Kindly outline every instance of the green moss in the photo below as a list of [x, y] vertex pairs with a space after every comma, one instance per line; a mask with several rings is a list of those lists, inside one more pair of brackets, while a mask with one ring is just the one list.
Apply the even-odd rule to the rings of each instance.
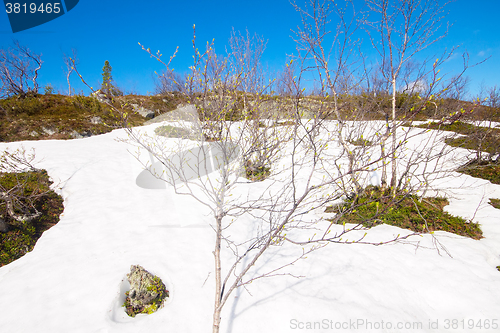
[[78, 109], [81, 111], [88, 111], [92, 113], [100, 113], [103, 109], [101, 105], [96, 98], [92, 97], [88, 97], [81, 95], [76, 95], [71, 98], [71, 100], [72, 104]]
[[14, 96], [1, 101], [0, 102], [0, 106], [5, 110], [10, 113], [14, 115], [33, 115], [38, 113], [42, 110], [44, 106], [41, 100], [41, 96], [30, 96], [23, 99], [20, 99]]
[[273, 126], [293, 126], [297, 123], [294, 121], [290, 120], [288, 121], [279, 121], [273, 124]]
[[500, 131], [497, 133], [484, 133], [484, 136], [478, 136], [479, 131], [475, 134], [471, 134], [465, 137], [451, 138], [446, 138], [445, 143], [449, 145], [454, 147], [458, 147], [471, 150], [477, 150], [488, 153], [494, 155], [499, 152], [500, 142]]
[[499, 153], [500, 141], [500, 129], [495, 128], [483, 127], [457, 121], [449, 125], [438, 124], [440, 123], [423, 124], [416, 127], [439, 130], [450, 131], [466, 136], [445, 139], [445, 141], [449, 146], [458, 147], [471, 150], [479, 150], [494, 155]]
[[445, 198], [424, 198], [420, 201], [418, 197], [404, 192], [392, 197], [389, 191], [383, 192], [380, 188], [370, 186], [359, 196], [346, 201], [343, 205], [336, 207], [331, 207], [327, 208], [327, 212], [336, 212], [344, 214], [337, 223], [361, 224], [365, 227], [369, 228], [384, 223], [418, 232], [430, 232], [441, 230], [476, 239], [482, 238], [482, 231], [477, 223], [469, 222], [460, 217], [453, 216], [448, 213], [443, 211], [443, 207], [449, 203]]
[[462, 134], [466, 135], [471, 133], [480, 129], [480, 128], [471, 124], [466, 123], [458, 121], [448, 125], [440, 124], [436, 122], [429, 124], [422, 124], [415, 127], [424, 128], [425, 128], [437, 130], [450, 131], [460, 134]]
[[131, 104], [136, 104], [150, 110], [155, 110], [156, 116], [176, 109], [179, 104], [186, 104], [188, 101], [186, 97], [181, 93], [177, 92], [166, 93], [166, 94], [150, 96], [130, 95], [126, 95], [114, 98], [118, 103], [119, 101], [119, 106], [124, 106], [131, 111], [133, 108]]
[[496, 199], [490, 198], [489, 204], [491, 205], [495, 208], [500, 209], [500, 199]]
[[[45, 169], [37, 172], [13, 173], [0, 173], [0, 185], [7, 191], [11, 189], [18, 184], [23, 184], [22, 188], [18, 188], [15, 194], [20, 200], [22, 204], [29, 207], [32, 204], [42, 215], [28, 223], [25, 222], [21, 223], [11, 219], [6, 210], [5, 202], [0, 202], [1, 215], [5, 216], [5, 220], [9, 227], [9, 231], [0, 234], [0, 266], [5, 265], [21, 257], [32, 250], [41, 234], [59, 221], [59, 217], [63, 210], [63, 199], [57, 194], [50, 189], [51, 182]], [[33, 199], [28, 202], [22, 197], [30, 197]], [[17, 213], [24, 213], [18, 210]]]
[[129, 291], [124, 294], [127, 296], [123, 306], [126, 312], [129, 316], [134, 317], [138, 314], [151, 314], [155, 312], [163, 306], [164, 302], [169, 296], [169, 292], [164, 284], [158, 276], [154, 276], [152, 283], [147, 286], [147, 290], [157, 294], [156, 298], [152, 300], [151, 303], [146, 305], [142, 308], [134, 308], [132, 304], [129, 295]]
[[164, 126], [160, 126], [155, 129], [155, 134], [157, 135], [164, 136], [170, 138], [194, 138], [195, 134], [190, 130], [186, 128], [175, 127], [170, 125], [166, 125]]
[[246, 170], [246, 178], [252, 181], [261, 181], [267, 178], [270, 174], [270, 168], [268, 167], [259, 167], [255, 169], [257, 170], [252, 170], [248, 167], [244, 170]]
[[494, 184], [500, 184], [500, 163], [490, 163], [486, 161], [482, 161], [478, 163], [477, 161], [473, 161], [461, 167], [456, 171], [463, 173], [470, 175], [470, 176], [483, 179], [488, 180]]
[[363, 138], [363, 135], [355, 140], [350, 140], [349, 143], [350, 143], [357, 146], [371, 146], [372, 144], [372, 142], [368, 140]]

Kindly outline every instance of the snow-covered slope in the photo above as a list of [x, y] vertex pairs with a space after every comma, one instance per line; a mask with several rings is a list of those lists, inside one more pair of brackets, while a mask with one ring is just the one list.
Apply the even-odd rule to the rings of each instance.
[[[190, 197], [177, 195], [170, 189], [144, 189], [135, 184], [142, 167], [127, 150], [132, 147], [114, 139], [127, 137], [122, 129], [104, 135], [71, 141], [36, 141], [2, 144], [0, 148], [33, 147], [40, 162], [36, 165], [49, 171], [65, 201], [65, 210], [58, 224], [43, 234], [33, 251], [20, 259], [0, 269], [0, 332], [32, 333], [81, 332], [170, 332], [195, 333], [211, 331], [214, 291], [212, 250], [214, 238], [208, 211]], [[237, 291], [223, 310], [221, 332], [404, 332], [500, 332], [500, 274], [494, 266], [500, 265], [500, 211], [485, 203], [489, 197], [500, 198], [500, 186], [463, 175], [448, 181], [453, 194], [447, 210], [454, 214], [474, 219], [482, 225], [484, 239], [478, 241], [442, 232], [435, 234], [451, 256], [436, 250], [429, 235], [411, 239], [407, 242], [383, 246], [330, 244], [289, 268], [288, 272], [301, 277], [281, 276], [257, 281]], [[121, 307], [126, 276], [132, 264], [139, 264], [164, 280], [171, 296], [165, 307], [153, 315], [128, 318]], [[405, 230], [384, 225], [371, 229], [371, 237], [405, 234]], [[283, 261], [295, 250], [284, 248], [280, 255], [271, 250], [258, 265]]]

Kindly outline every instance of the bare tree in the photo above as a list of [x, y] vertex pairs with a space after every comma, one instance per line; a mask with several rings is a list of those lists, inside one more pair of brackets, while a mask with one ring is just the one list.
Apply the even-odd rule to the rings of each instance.
[[185, 78], [180, 73], [176, 72], [172, 69], [162, 70], [161, 74], [155, 73], [155, 80], [156, 92], [160, 94], [165, 94], [173, 92], [182, 92], [184, 89], [183, 83], [185, 82]]
[[460, 75], [455, 75], [450, 81], [449, 87], [442, 95], [443, 98], [448, 98], [453, 99], [458, 101], [468, 99], [466, 98], [468, 91], [468, 87], [470, 83], [470, 78], [466, 76]]
[[[356, 194], [361, 190], [355, 171], [356, 158], [357, 152], [348, 143], [345, 137], [346, 118], [342, 116], [339, 103], [339, 94], [351, 94], [354, 87], [360, 84], [360, 80], [356, 77], [354, 67], [362, 65], [355, 62], [363, 56], [357, 50], [358, 44], [355, 40], [355, 34], [359, 30], [362, 17], [352, 1], [344, 1], [343, 6], [333, 1], [310, 0], [303, 8], [293, 3], [296, 10], [301, 16], [302, 26], [297, 28], [296, 35], [297, 50], [304, 63], [306, 70], [311, 70], [317, 75], [321, 88], [321, 96], [333, 96], [333, 105], [327, 102], [319, 103], [318, 114], [313, 116], [314, 128], [328, 118], [332, 118], [337, 120], [336, 138], [343, 148], [344, 152], [349, 157], [348, 172], [351, 176], [351, 183]], [[330, 20], [333, 15], [338, 19], [333, 31], [329, 29]], [[310, 141], [314, 141], [313, 136]]]
[[68, 87], [68, 96], [72, 96], [72, 90], [71, 86], [70, 77], [73, 72], [75, 67], [74, 66], [79, 64], [79, 61], [77, 55], [77, 50], [73, 48], [71, 51], [71, 55], [69, 56], [65, 54], [63, 54], [63, 60], [66, 67], [64, 70], [66, 76]]
[[[344, 9], [313, 0], [311, 11], [296, 7], [303, 16], [303, 26], [298, 32], [299, 51], [303, 53], [296, 59], [297, 67], [289, 64], [278, 83], [285, 96], [274, 96], [269, 104], [265, 97], [267, 91], [273, 91], [272, 83], [264, 82], [257, 66], [245, 64], [253, 56], [259, 48], [246, 48], [248, 37], [237, 35], [235, 45], [245, 46], [225, 56], [216, 53], [212, 42], [201, 52], [193, 38], [193, 63], [183, 85], [186, 98], [191, 104], [183, 116], [157, 128], [154, 134], [127, 127], [130, 143], [160, 162], [161, 168], [138, 155], [138, 159], [151, 174], [170, 185], [177, 194], [189, 196], [211, 212], [211, 225], [214, 232], [214, 295], [213, 332], [219, 332], [223, 310], [233, 292], [257, 280], [287, 273], [286, 268], [328, 243], [381, 245], [410, 237], [420, 232], [412, 232], [383, 239], [367, 239], [367, 229], [362, 222], [351, 225], [341, 223], [343, 218], [367, 204], [355, 200], [367, 182], [367, 175], [384, 162], [386, 156], [395, 156], [400, 144], [380, 154], [376, 153], [386, 124], [361, 124], [347, 121], [342, 113], [340, 91], [344, 92], [359, 82], [352, 67], [357, 65], [347, 55], [352, 48], [349, 32], [358, 25], [358, 20], [346, 20]], [[421, 172], [415, 171], [422, 166], [418, 161], [431, 161], [448, 155], [433, 150], [432, 141], [425, 141], [427, 149], [422, 155], [416, 148], [405, 158], [401, 157], [403, 174], [398, 179], [408, 187], [413, 185], [410, 175], [428, 175], [439, 167]], [[242, 177], [246, 159], [258, 152], [271, 171], [262, 186], [248, 188], [249, 180]], [[330, 56], [323, 40], [329, 13], [340, 13], [340, 26], [334, 47], [344, 53]], [[284, 244], [298, 244], [301, 251], [295, 256], [274, 266], [259, 267], [265, 254], [283, 249]], [[303, 79], [312, 68], [320, 78], [320, 98], [304, 96]], [[330, 221], [313, 213], [324, 210], [328, 204], [336, 207], [336, 214]], [[426, 129], [407, 131], [402, 140], [406, 141], [421, 135]], [[169, 69], [171, 60], [163, 63], [160, 53], [154, 54], [143, 48]], [[387, 194], [385, 199], [395, 204], [398, 198]], [[374, 138], [372, 143], [355, 144], [365, 138]], [[277, 115], [285, 115], [283, 120], [293, 120], [285, 125]], [[381, 217], [382, 211], [376, 213], [373, 219]], [[240, 229], [251, 230], [243, 236]]]
[[[27, 180], [16, 175], [16, 181], [13, 187], [5, 188], [0, 185], [0, 232], [7, 232], [9, 229], [9, 225], [19, 226], [22, 227], [29, 223], [41, 215], [34, 206], [34, 201], [47, 192], [34, 189], [30, 195], [23, 194], [25, 189]], [[35, 152], [27, 153], [23, 147], [13, 152], [6, 150], [0, 157], [0, 175], [6, 173], [11, 173], [18, 174], [24, 172], [34, 172], [41, 171], [32, 166], [35, 159]]]
[[231, 68], [240, 69], [242, 74], [241, 81], [241, 89], [248, 93], [260, 93], [259, 90], [266, 89], [268, 85], [265, 81], [264, 72], [262, 66], [261, 59], [266, 47], [267, 43], [262, 37], [256, 34], [255, 33], [252, 37], [247, 29], [245, 35], [233, 30], [229, 39]]
[[[439, 34], [445, 6], [435, 0], [420, 0], [416, 1], [410, 0], [397, 1], [387, 0], [367, 0], [368, 7], [373, 14], [375, 21], [368, 22], [373, 30], [369, 30], [373, 47], [378, 51], [383, 68], [382, 73], [387, 83], [390, 84], [392, 105], [391, 110], [391, 152], [391, 180], [390, 185], [395, 195], [397, 183], [397, 149], [398, 141], [397, 137], [398, 119], [396, 103], [398, 87], [408, 76], [404, 71], [415, 57], [419, 53], [443, 38], [445, 34]], [[413, 89], [425, 78], [425, 60], [413, 80]], [[433, 67], [437, 68], [439, 60], [434, 63]]]
[[472, 124], [465, 125], [470, 127], [465, 131], [466, 137], [454, 138], [453, 142], [456, 144], [458, 143], [474, 152], [474, 158], [468, 163], [470, 168], [480, 167], [484, 164], [487, 165], [493, 162], [500, 162], [500, 132], [496, 126], [496, 121], [500, 114], [498, 109], [500, 97], [499, 89], [495, 86], [486, 88], [483, 85], [479, 94], [475, 99], [472, 105], [478, 106], [481, 105], [478, 109], [477, 114], [472, 113], [474, 121], [468, 120]]
[[[342, 128], [351, 135], [344, 138], [341, 144], [336, 144], [339, 133], [325, 118], [313, 119], [303, 118], [307, 110], [315, 113], [328, 112], [324, 103], [317, 104], [304, 96], [300, 83], [303, 72], [280, 82], [287, 96], [274, 96], [274, 103], [267, 103], [263, 93], [269, 89], [268, 84], [253, 78], [252, 73], [260, 74], [254, 65], [246, 66], [243, 62], [251, 57], [246, 51], [231, 53], [226, 57], [215, 54], [213, 44], [207, 44], [206, 50], [201, 53], [194, 42], [194, 63], [185, 83], [187, 96], [199, 117], [189, 115], [179, 118], [160, 128], [163, 135], [153, 135], [128, 127], [129, 142], [152, 156], [162, 164], [161, 168], [137, 155], [138, 159], [151, 174], [169, 184], [177, 194], [190, 196], [210, 211], [213, 217], [211, 226], [215, 234], [214, 255], [215, 287], [213, 321], [213, 332], [219, 332], [223, 307], [235, 290], [257, 280], [273, 276], [287, 274], [285, 268], [303, 258], [309, 253], [329, 243], [364, 243], [377, 245], [409, 237], [415, 233], [375, 241], [365, 241], [366, 232], [362, 223], [352, 226], [336, 225], [342, 216], [355, 210], [354, 206], [340, 211], [332, 223], [310, 215], [311, 211], [321, 209], [350, 195], [353, 174], [366, 173], [382, 159], [365, 157], [369, 145], [353, 154], [355, 149], [348, 139], [358, 136], [346, 125]], [[250, 181], [244, 178], [244, 160], [256, 150], [265, 150], [264, 159], [271, 170], [263, 186], [244, 191]], [[266, 253], [280, 250], [285, 243], [299, 244], [302, 251], [288, 261], [258, 271], [257, 265]], [[244, 237], [237, 231], [249, 227], [247, 221], [251, 221], [253, 231]], [[279, 124], [280, 119], [269, 116], [286, 114], [287, 124]], [[249, 37], [237, 35], [242, 41], [244, 46]], [[260, 146], [263, 137], [267, 143], [266, 147]], [[347, 234], [352, 234], [351, 240], [347, 239]], [[364, 128], [364, 132], [375, 130]], [[346, 153], [346, 145], [351, 153]], [[268, 151], [277, 152], [270, 155]]]
[[495, 85], [495, 86], [488, 88], [486, 92], [486, 97], [487, 99], [485, 104], [492, 108], [499, 108], [500, 106], [500, 88]]
[[35, 53], [25, 46], [21, 45], [18, 41], [14, 41], [14, 46], [7, 49], [0, 49], [0, 80], [1, 84], [0, 91], [0, 97], [4, 98], [10, 96], [15, 95], [23, 98], [30, 94], [37, 94], [39, 86], [37, 82], [38, 76], [38, 72], [41, 68], [42, 65], [41, 54]]

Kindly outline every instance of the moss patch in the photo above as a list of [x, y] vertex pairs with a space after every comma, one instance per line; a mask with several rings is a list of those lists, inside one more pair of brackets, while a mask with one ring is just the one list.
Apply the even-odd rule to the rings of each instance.
[[500, 209], [500, 199], [498, 199], [490, 198], [489, 204], [493, 206], [495, 208]]
[[273, 126], [293, 126], [297, 123], [296, 122], [292, 120], [287, 120], [289, 121], [278, 121], [273, 124]]
[[151, 274], [142, 267], [138, 265], [131, 267], [131, 273], [127, 275], [131, 286], [131, 290], [125, 293], [127, 297], [123, 305], [128, 315], [134, 317], [138, 314], [151, 314], [155, 312], [163, 306], [164, 302], [169, 296], [169, 292], [160, 278]]
[[478, 163], [477, 161], [473, 161], [461, 167], [457, 171], [474, 177], [483, 179], [488, 180], [494, 184], [500, 184], [500, 163], [490, 163], [486, 161], [482, 161]]
[[362, 136], [354, 140], [351, 140], [348, 142], [356, 146], [371, 146], [372, 144], [372, 142], [366, 139], [365, 140]]
[[[6, 212], [6, 207], [5, 202], [0, 202], [0, 210], [6, 221], [9, 226], [9, 231], [0, 234], [0, 266], [5, 265], [21, 257], [32, 250], [37, 240], [41, 237], [42, 233], [54, 225], [59, 221], [59, 216], [63, 210], [63, 201], [62, 197], [50, 190], [49, 186], [52, 184], [45, 169], [37, 172], [13, 173], [6, 173], [0, 174], [0, 185], [7, 190], [20, 183], [24, 184], [23, 188], [17, 194], [19, 197], [26, 196], [36, 197], [32, 203], [34, 207], [41, 215], [29, 223], [20, 223], [11, 219]], [[29, 206], [29, 202], [22, 202], [23, 205]]]
[[471, 150], [478, 150], [494, 155], [499, 153], [500, 141], [500, 129], [477, 126], [462, 122], [456, 122], [449, 125], [437, 124], [439, 123], [423, 124], [416, 127], [427, 128], [436, 130], [451, 131], [465, 136], [454, 138], [448, 138], [444, 140], [449, 146], [458, 147]]
[[[476, 239], [482, 238], [482, 232], [478, 223], [468, 222], [460, 217], [453, 216], [448, 213], [443, 211], [443, 207], [449, 203], [446, 198], [424, 198], [421, 202], [417, 196], [405, 193], [401, 193], [393, 198], [388, 190], [384, 192], [379, 188], [370, 186], [358, 197], [347, 200], [344, 204], [337, 207], [331, 207], [327, 208], [327, 212], [333, 212], [345, 214], [338, 219], [337, 223], [341, 224], [345, 223], [360, 224], [368, 228], [384, 223], [418, 232], [432, 232], [437, 230], [441, 230]], [[335, 222], [336, 219], [329, 219]]]
[[261, 181], [267, 178], [270, 174], [270, 168], [268, 167], [262, 167], [252, 168], [246, 167], [245, 170], [246, 174], [246, 178], [252, 181]]
[[132, 104], [136, 104], [140, 107], [154, 111], [156, 116], [176, 109], [179, 104], [183, 104], [187, 103], [187, 98], [180, 93], [177, 92], [167, 93], [168, 94], [150, 96], [130, 95], [121, 96], [114, 98], [118, 102], [117, 106], [121, 107], [122, 106], [128, 110], [133, 110]]
[[440, 124], [436, 122], [428, 124], [422, 124], [415, 127], [429, 129], [448, 131], [451, 131], [459, 134], [463, 134], [466, 135], [478, 129], [478, 127], [474, 126], [474, 125], [458, 121], [448, 125], [442, 124]]
[[156, 135], [164, 136], [168, 138], [175, 138], [196, 139], [196, 135], [190, 130], [186, 128], [182, 128], [169, 125], [164, 125], [166, 126], [161, 126], [157, 127], [154, 131]]

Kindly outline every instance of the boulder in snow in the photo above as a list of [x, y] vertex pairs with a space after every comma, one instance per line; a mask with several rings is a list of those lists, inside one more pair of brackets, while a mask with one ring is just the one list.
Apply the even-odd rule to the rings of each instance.
[[142, 267], [138, 265], [132, 265], [130, 274], [126, 274], [131, 287], [130, 290], [126, 293], [127, 297], [124, 304], [127, 314], [132, 317], [139, 313], [149, 314], [153, 313], [162, 307], [164, 302], [169, 296], [169, 292], [164, 284], [159, 277], [155, 276], [147, 271]]

